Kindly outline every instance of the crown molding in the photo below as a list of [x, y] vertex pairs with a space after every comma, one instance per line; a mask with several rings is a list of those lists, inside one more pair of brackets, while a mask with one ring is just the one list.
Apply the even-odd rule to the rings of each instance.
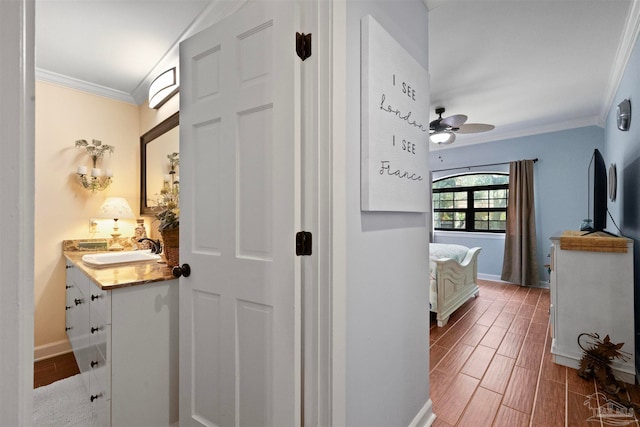
[[179, 45], [184, 40], [227, 17], [244, 5], [249, 0], [236, 0], [232, 1], [214, 1], [208, 6], [204, 10], [181, 35], [157, 64], [152, 69], [133, 91], [132, 96], [138, 105], [142, 105], [147, 99], [149, 86], [154, 79], [160, 74], [170, 68], [176, 67], [178, 74], [178, 82], [180, 78], [179, 61]]
[[618, 46], [608, 81], [608, 87], [607, 87], [599, 118], [601, 123], [605, 123], [608, 114], [611, 108], [620, 85], [634, 48], [640, 33], [640, 0], [631, 0], [631, 5], [623, 31], [622, 37]]
[[[147, 100], [149, 86], [155, 77], [164, 71], [179, 64], [179, 44], [184, 40], [230, 15], [244, 5], [249, 0], [234, 0], [232, 1], [214, 1], [199, 15], [168, 50], [167, 52], [137, 86], [132, 93], [128, 93], [45, 70], [36, 68], [35, 73], [36, 79], [58, 85], [136, 105], [143, 105]], [[180, 77], [178, 68], [178, 79]]]
[[132, 104], [137, 104], [134, 98], [128, 93], [92, 83], [59, 74], [42, 69], [36, 68], [35, 71], [35, 78], [39, 80], [73, 89], [92, 94]]

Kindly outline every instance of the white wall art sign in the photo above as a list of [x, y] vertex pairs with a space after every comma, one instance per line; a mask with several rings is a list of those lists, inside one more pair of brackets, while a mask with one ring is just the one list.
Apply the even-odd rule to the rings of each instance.
[[429, 115], [429, 87], [427, 71], [370, 15], [361, 20], [361, 91], [361, 211], [385, 211], [428, 212], [430, 207], [428, 159]]

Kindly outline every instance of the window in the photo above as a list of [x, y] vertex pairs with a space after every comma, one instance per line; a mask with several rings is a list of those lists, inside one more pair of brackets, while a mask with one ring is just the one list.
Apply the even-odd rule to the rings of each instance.
[[434, 229], [439, 230], [463, 231], [472, 232], [504, 232], [506, 227], [509, 178], [508, 174], [494, 173], [490, 174], [485, 173], [481, 174], [467, 174], [448, 177], [434, 181], [432, 189], [433, 197]]

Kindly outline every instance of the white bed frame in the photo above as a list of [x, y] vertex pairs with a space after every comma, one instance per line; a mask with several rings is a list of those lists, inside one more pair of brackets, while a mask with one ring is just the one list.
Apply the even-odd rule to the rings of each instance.
[[480, 246], [469, 249], [463, 261], [459, 264], [456, 260], [450, 259], [434, 259], [436, 266], [437, 302], [437, 326], [442, 327], [448, 322], [450, 315], [469, 299], [473, 296], [476, 297], [479, 295], [479, 288], [477, 284], [477, 263], [478, 255], [481, 250]]

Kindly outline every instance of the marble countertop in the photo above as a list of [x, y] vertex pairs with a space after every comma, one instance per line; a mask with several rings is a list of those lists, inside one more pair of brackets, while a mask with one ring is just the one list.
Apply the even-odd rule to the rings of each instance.
[[67, 260], [68, 260], [85, 273], [97, 284], [103, 289], [107, 290], [156, 282], [175, 279], [170, 268], [164, 262], [153, 262], [119, 266], [96, 268], [91, 267], [83, 263], [82, 256], [89, 252], [83, 251], [66, 250], [62, 252]]

